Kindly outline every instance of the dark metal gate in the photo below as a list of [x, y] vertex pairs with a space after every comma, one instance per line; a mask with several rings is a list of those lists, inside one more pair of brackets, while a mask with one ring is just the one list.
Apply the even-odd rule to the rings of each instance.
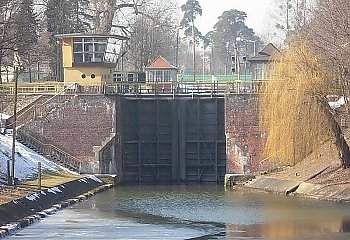
[[223, 181], [226, 169], [226, 147], [224, 125], [224, 98], [209, 98], [199, 97], [194, 99], [185, 97], [173, 99], [159, 96], [155, 98], [132, 98], [128, 97], [122, 98], [121, 111], [122, 116], [121, 129], [121, 147], [122, 151], [121, 166], [123, 179], [127, 182], [191, 182], [219, 182]]

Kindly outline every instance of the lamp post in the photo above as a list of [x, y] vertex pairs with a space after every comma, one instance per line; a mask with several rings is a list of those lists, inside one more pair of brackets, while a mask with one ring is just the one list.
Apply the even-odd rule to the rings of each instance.
[[193, 80], [195, 83], [196, 79], [196, 72], [195, 74], [196, 68], [195, 64], [196, 62], [196, 55], [195, 57], [196, 52], [195, 50], [196, 46], [194, 45], [196, 45], [195, 38], [194, 23], [194, 20], [192, 15], [192, 33], [193, 49]]
[[205, 45], [203, 41], [203, 58], [202, 65], [203, 63], [202, 70], [202, 79], [204, 83], [205, 78], [204, 80], [205, 76], [204, 78], [205, 74]]
[[176, 35], [176, 49], [175, 62], [175, 66], [178, 67], [178, 63], [179, 51], [179, 32], [180, 28], [177, 28]]

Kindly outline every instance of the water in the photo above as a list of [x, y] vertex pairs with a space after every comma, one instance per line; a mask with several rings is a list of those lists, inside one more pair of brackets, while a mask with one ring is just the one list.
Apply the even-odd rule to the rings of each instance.
[[273, 194], [261, 193], [240, 189], [225, 192], [222, 187], [216, 186], [123, 186], [97, 195], [88, 200], [61, 211], [39, 222], [19, 231], [8, 239], [204, 239], [345, 239], [350, 239], [350, 209], [348, 204], [341, 204], [296, 198]]

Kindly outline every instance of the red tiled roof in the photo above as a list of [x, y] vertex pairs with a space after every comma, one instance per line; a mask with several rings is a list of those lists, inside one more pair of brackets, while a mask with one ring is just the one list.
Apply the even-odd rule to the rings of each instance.
[[162, 56], [158, 56], [153, 62], [146, 67], [146, 69], [177, 69], [177, 67], [176, 67], [169, 63], [170, 62], [163, 57]]

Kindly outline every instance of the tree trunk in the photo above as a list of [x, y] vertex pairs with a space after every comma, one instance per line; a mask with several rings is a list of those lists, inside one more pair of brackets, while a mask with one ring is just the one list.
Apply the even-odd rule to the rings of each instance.
[[326, 117], [329, 122], [335, 139], [335, 143], [338, 150], [338, 152], [342, 162], [342, 167], [346, 168], [350, 166], [350, 153], [349, 146], [345, 139], [341, 128], [336, 120], [331, 108], [330, 107], [326, 98], [318, 96], [317, 98], [321, 106], [322, 111], [324, 112]]
[[2, 55], [0, 52], [0, 83], [1, 85], [3, 81], [2, 80], [2, 73], [1, 69], [2, 61]]

